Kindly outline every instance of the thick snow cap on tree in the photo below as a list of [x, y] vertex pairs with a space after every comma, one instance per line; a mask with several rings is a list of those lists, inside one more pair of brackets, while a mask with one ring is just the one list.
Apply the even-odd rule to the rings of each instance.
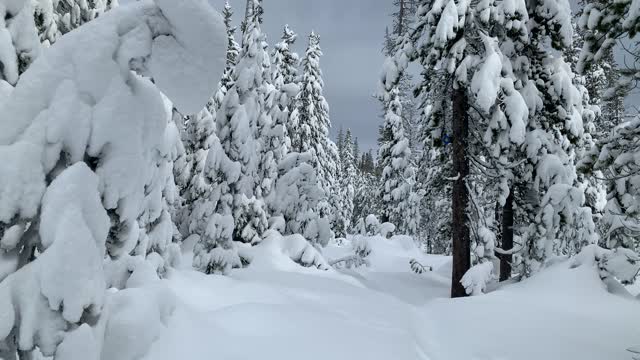
[[48, 55], [37, 59], [3, 104], [0, 122], [0, 157], [6, 160], [0, 166], [0, 221], [8, 221], [15, 216], [30, 217], [35, 215], [45, 186], [45, 175], [55, 166], [62, 150], [67, 153], [71, 162], [82, 161], [86, 149], [90, 156], [99, 156], [108, 147], [113, 153], [103, 159], [97, 173], [120, 175], [100, 178], [106, 207], [113, 207], [118, 200], [136, 192], [137, 183], [134, 176], [140, 172], [132, 160], [148, 156], [149, 145], [162, 141], [162, 131], [165, 126], [162, 101], [152, 83], [134, 74], [131, 70], [153, 77], [157, 86], [171, 98], [177, 108], [186, 113], [197, 112], [206, 102], [224, 67], [225, 32], [222, 20], [203, 0], [191, 1], [159, 0], [155, 2], [145, 1], [116, 9], [84, 26], [85, 31], [71, 32], [46, 51]]
[[[154, 231], [142, 226], [155, 219], [165, 221], [162, 186], [154, 186], [159, 171], [158, 153], [166, 153], [171, 111], [160, 90], [167, 94], [182, 112], [195, 112], [204, 106], [223, 68], [226, 40], [221, 17], [211, 10], [206, 0], [159, 0], [140, 2], [114, 10], [66, 35], [39, 57], [21, 77], [15, 89], [3, 92], [7, 98], [0, 100], [0, 207], [0, 230], [3, 259], [19, 251], [19, 241], [34, 242], [38, 247], [38, 257], [30, 256], [26, 264], [16, 265], [0, 278], [0, 358], [12, 358], [17, 348], [27, 352], [37, 347], [44, 355], [65, 358], [98, 359], [100, 339], [115, 335], [99, 329], [92, 334], [82, 325], [87, 320], [93, 325], [115, 313], [102, 310], [106, 298], [107, 272], [103, 268], [105, 248], [118, 230], [110, 216], [114, 213], [128, 224], [126, 254], [144, 237], [155, 238]], [[15, 6], [19, 1], [0, 0], [0, 9]]]
[[14, 86], [18, 80], [20, 69], [20, 62], [27, 63], [39, 56], [41, 47], [34, 22], [33, 9], [32, 1], [22, 0], [2, 0], [0, 3], [0, 80], [5, 80]]

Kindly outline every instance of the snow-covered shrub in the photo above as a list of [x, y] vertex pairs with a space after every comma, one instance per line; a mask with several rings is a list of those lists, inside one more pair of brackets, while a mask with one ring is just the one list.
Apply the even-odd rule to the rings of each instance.
[[284, 236], [275, 230], [271, 229], [266, 231], [262, 242], [256, 246], [248, 248], [240, 248], [241, 257], [248, 259], [252, 268], [273, 268], [281, 270], [287, 270], [298, 266], [309, 268], [315, 268], [321, 270], [328, 270], [330, 266], [319, 251], [309, 241], [299, 234], [296, 234]]
[[475, 296], [483, 294], [486, 290], [487, 284], [496, 279], [493, 271], [494, 267], [493, 262], [484, 262], [470, 268], [461, 279], [461, 283], [464, 287], [468, 295]]
[[[16, 350], [27, 354], [37, 347], [45, 356], [98, 359], [104, 352], [103, 339], [123, 334], [113, 334], [107, 329], [90, 331], [100, 321], [109, 323], [109, 315], [104, 310], [107, 283], [112, 283], [102, 265], [105, 254], [115, 261], [126, 259], [132, 252], [144, 257], [151, 251], [166, 254], [174, 232], [168, 207], [172, 200], [172, 136], [170, 108], [160, 90], [183, 112], [197, 112], [206, 101], [222, 69], [224, 49], [224, 29], [220, 17], [202, 0], [157, 0], [136, 3], [113, 11], [63, 37], [34, 62], [0, 106], [0, 197], [0, 237], [6, 259], [13, 265], [0, 285], [0, 358], [15, 358]], [[132, 284], [156, 278], [164, 260], [158, 255], [152, 255], [133, 270]], [[27, 1], [0, 1], [2, 10], [19, 10]]]
[[387, 222], [380, 224], [378, 232], [382, 237], [386, 238], [390, 238], [393, 234], [396, 228], [396, 226], [395, 225], [388, 222]]
[[640, 255], [629, 249], [623, 248], [618, 248], [610, 250], [602, 248], [596, 245], [590, 245], [582, 250], [573, 260], [572, 267], [587, 265], [597, 266], [601, 279], [605, 280], [610, 279], [615, 279], [623, 284], [630, 284], [634, 282], [640, 272]]
[[330, 261], [331, 266], [335, 268], [354, 268], [362, 266], [369, 266], [369, 261], [368, 263], [367, 257], [371, 254], [372, 250], [369, 240], [369, 236], [358, 235], [354, 235], [351, 239], [351, 246], [354, 254], [334, 260]]

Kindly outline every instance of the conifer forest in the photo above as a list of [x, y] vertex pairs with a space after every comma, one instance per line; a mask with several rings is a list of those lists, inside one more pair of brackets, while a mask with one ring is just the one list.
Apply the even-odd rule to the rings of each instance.
[[0, 360], [167, 360], [200, 359], [245, 360], [640, 360], [640, 0], [0, 0]]

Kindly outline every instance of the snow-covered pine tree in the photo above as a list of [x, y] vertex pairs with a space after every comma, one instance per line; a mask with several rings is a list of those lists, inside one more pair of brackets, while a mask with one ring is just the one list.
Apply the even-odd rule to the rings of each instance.
[[118, 6], [118, 0], [48, 0], [52, 2], [53, 8], [57, 22], [57, 28], [61, 36], [94, 19], [114, 7]]
[[[401, 116], [404, 122], [405, 133], [409, 141], [409, 146], [412, 152], [413, 162], [415, 163], [418, 148], [420, 144], [419, 133], [419, 106], [413, 94], [413, 76], [407, 72], [404, 72], [399, 80], [397, 88], [399, 92], [399, 96], [402, 106], [402, 112]], [[390, 56], [395, 52], [398, 45], [410, 30], [420, 1], [414, 0], [394, 0], [395, 11], [392, 15], [393, 20], [391, 33], [387, 28], [383, 50], [384, 56]], [[386, 103], [382, 102], [383, 110], [383, 118], [387, 115]], [[389, 141], [392, 139], [387, 139], [384, 141]]]
[[[596, 230], [600, 239], [604, 239], [605, 227], [601, 221], [606, 201], [606, 187], [604, 183], [602, 173], [598, 172], [590, 174], [587, 167], [583, 166], [585, 162], [581, 160], [594, 151], [600, 139], [607, 137], [614, 125], [605, 130], [602, 125], [611, 120], [603, 117], [602, 108], [606, 104], [603, 95], [607, 88], [606, 67], [615, 66], [615, 64], [610, 65], [600, 62], [592, 67], [592, 71], [586, 74], [576, 74], [574, 80], [575, 85], [582, 95], [583, 109], [584, 137], [575, 143], [576, 149], [576, 159], [581, 163], [578, 167], [578, 181], [584, 189], [585, 197], [585, 204], [591, 209]], [[584, 43], [584, 31], [573, 22], [573, 45], [565, 51], [565, 56], [571, 65], [572, 71], [576, 71], [582, 47]]]
[[3, 11], [4, 17], [0, 22], [0, 65], [0, 82], [4, 81], [13, 86], [18, 82], [19, 77], [39, 55], [41, 49], [33, 14], [33, 6], [31, 2], [23, 1], [14, 1], [16, 2], [5, 3]]
[[354, 155], [354, 146], [351, 129], [347, 129], [342, 141], [337, 144], [341, 144], [340, 159], [341, 169], [339, 175], [340, 186], [342, 193], [342, 203], [338, 220], [336, 224], [335, 232], [337, 237], [346, 237], [347, 232], [351, 229], [354, 209], [355, 186], [358, 175], [358, 172]]
[[[633, 38], [640, 30], [640, 14], [638, 0], [620, 0], [613, 6], [609, 0], [594, 0], [586, 3], [582, 13], [579, 25], [585, 32], [585, 43], [582, 49], [577, 71], [583, 73], [599, 61], [610, 55], [612, 49], [618, 41], [626, 37]], [[622, 70], [623, 78], [618, 86], [627, 87], [633, 79], [638, 77], [639, 69], [631, 68]]]
[[325, 199], [319, 203], [319, 214], [330, 221], [333, 229], [337, 218], [340, 196], [340, 191], [336, 177], [339, 159], [337, 147], [329, 137], [329, 130], [331, 125], [329, 117], [329, 106], [323, 95], [324, 84], [320, 67], [320, 58], [322, 54], [320, 46], [320, 37], [313, 31], [309, 37], [309, 44], [302, 62], [303, 70], [302, 77], [300, 81], [301, 92], [297, 104], [298, 114], [296, 114], [297, 128], [297, 144], [294, 140], [294, 150], [299, 153], [310, 152], [312, 166], [316, 169], [318, 180], [325, 194]]
[[636, 143], [637, 138], [640, 131], [640, 118], [636, 118], [614, 129], [610, 137], [603, 140], [602, 144], [591, 152], [589, 157], [583, 159], [581, 165], [589, 170], [601, 171], [607, 186], [607, 203], [605, 207], [602, 222], [604, 229], [604, 245], [608, 248], [625, 247], [636, 251], [640, 250], [640, 243], [637, 239], [640, 232], [640, 223], [638, 219], [640, 212], [640, 203], [636, 200], [640, 191], [637, 186], [639, 179], [639, 168], [634, 158], [640, 151]]
[[183, 238], [186, 238], [193, 235], [202, 236], [206, 228], [207, 220], [212, 214], [212, 209], [208, 200], [211, 195], [211, 184], [206, 180], [205, 167], [208, 153], [214, 140], [216, 127], [215, 121], [217, 112], [224, 97], [228, 90], [233, 84], [233, 73], [239, 56], [239, 46], [235, 40], [235, 28], [232, 24], [233, 16], [233, 11], [227, 0], [222, 13], [226, 30], [227, 42], [225, 69], [215, 94], [208, 101], [206, 107], [197, 114], [184, 117], [174, 109], [174, 116], [182, 133], [181, 137], [185, 150], [184, 161], [178, 161], [174, 169], [175, 177], [178, 182], [182, 204], [176, 217], [176, 224]]
[[[576, 80], [569, 64], [560, 53], [568, 49], [572, 43], [572, 20], [569, 2], [545, 0], [530, 3], [528, 7], [530, 40], [525, 49], [526, 61], [521, 68], [527, 78], [522, 90], [531, 115], [527, 132], [526, 151], [527, 161], [522, 182], [532, 184], [527, 210], [532, 216], [528, 219], [531, 224], [523, 239], [524, 274], [529, 274], [538, 270], [546, 260], [557, 254], [572, 255], [586, 245], [594, 242], [597, 238], [590, 209], [584, 206], [584, 192], [577, 178], [575, 162], [578, 144], [585, 140], [584, 119], [593, 115], [584, 105], [583, 93], [576, 85]], [[552, 51], [548, 44], [557, 51]]]
[[207, 200], [212, 189], [206, 179], [205, 168], [208, 154], [215, 136], [215, 118], [206, 107], [195, 115], [186, 117], [186, 122], [181, 115], [174, 110], [176, 114], [182, 121], [184, 128], [182, 139], [185, 150], [184, 161], [176, 162], [174, 173], [179, 185], [182, 205], [176, 220], [176, 224], [184, 239], [195, 234], [201, 236], [206, 226], [206, 220], [211, 215]]
[[354, 159], [356, 160], [356, 163], [359, 168], [361, 168], [361, 154], [359, 142], [358, 137], [355, 137], [354, 139], [353, 150]]
[[[370, 149], [369, 151], [361, 154], [357, 165], [357, 176], [354, 185], [355, 189], [354, 193], [353, 210], [353, 215], [351, 221], [352, 226], [351, 230], [355, 233], [358, 222], [364, 224], [367, 216], [372, 215], [378, 217], [381, 212], [381, 207], [379, 202], [379, 198], [375, 195], [379, 188], [379, 177], [376, 173], [376, 167], [373, 160], [373, 156]], [[354, 141], [354, 157], [360, 153], [357, 137]]]
[[[100, 354], [115, 358], [135, 357], [129, 341], [120, 339], [117, 348], [108, 348], [115, 335], [122, 336], [121, 328], [108, 326], [109, 320], [122, 315], [122, 302], [118, 308], [111, 302], [131, 295], [126, 289], [132, 279], [140, 286], [147, 279], [154, 279], [163, 261], [154, 255], [144, 258], [148, 251], [159, 252], [172, 227], [161, 193], [170, 189], [172, 149], [175, 128], [171, 128], [171, 107], [161, 93], [171, 94], [177, 108], [194, 113], [206, 102], [210, 86], [222, 72], [223, 22], [203, 0], [177, 2], [153, 1], [135, 3], [126, 9], [101, 18], [62, 38], [23, 74], [17, 86], [0, 106], [4, 116], [0, 117], [0, 175], [0, 240], [3, 268], [0, 278], [0, 308], [4, 309], [0, 333], [0, 357], [7, 359], [31, 359], [39, 352], [47, 357], [100, 359]], [[27, 5], [27, 1], [1, 2], [0, 19], [10, 18], [7, 13]], [[144, 302], [163, 309], [163, 299], [147, 297]], [[176, 56], [184, 60], [179, 70], [169, 64]], [[151, 345], [136, 338], [135, 352]], [[160, 26], [165, 29], [162, 35], [153, 32], [149, 26]], [[128, 326], [139, 327], [140, 319], [129, 319]], [[144, 60], [145, 76], [135, 73]], [[107, 294], [107, 288], [123, 289], [115, 293]], [[150, 311], [151, 321], [162, 321]], [[206, 38], [186, 35], [208, 33]], [[209, 63], [211, 67], [201, 68], [203, 62]], [[20, 34], [16, 27], [16, 37], [33, 33]]]
[[275, 186], [268, 199], [273, 223], [277, 222], [277, 217], [282, 217], [284, 221], [284, 228], [279, 229], [283, 235], [301, 234], [305, 239], [315, 246], [326, 244], [330, 239], [332, 235], [328, 219], [320, 216], [318, 212], [318, 204], [326, 197], [318, 181], [315, 169], [311, 164], [312, 157], [310, 152], [301, 153], [289, 152], [283, 159], [278, 166], [279, 174]]
[[[299, 55], [291, 49], [297, 39], [298, 35], [286, 25], [283, 31], [282, 41], [275, 45], [273, 57], [274, 67], [278, 70], [276, 79], [272, 74], [272, 82], [275, 84], [281, 84], [281, 89], [287, 96], [287, 98], [282, 97], [281, 100], [285, 101], [287, 110], [289, 114], [289, 118], [286, 124], [286, 130], [291, 146], [296, 142], [297, 130], [299, 113], [297, 107], [297, 101], [300, 91], [298, 71], [298, 67], [300, 63]], [[282, 103], [280, 108], [285, 111]]]
[[299, 88], [296, 82], [296, 78], [298, 58], [297, 54], [291, 52], [290, 48], [295, 42], [297, 35], [285, 25], [282, 41], [276, 45], [273, 54], [273, 62], [270, 66], [270, 72], [264, 73], [271, 76], [265, 80], [264, 91], [266, 95], [263, 114], [260, 119], [260, 139], [262, 151], [262, 158], [260, 162], [258, 176], [260, 192], [259, 197], [267, 198], [275, 186], [276, 180], [279, 175], [278, 167], [291, 148], [291, 141], [288, 127], [291, 122], [291, 109], [295, 105], [294, 101], [299, 92]]
[[[638, 219], [638, 166], [634, 158], [639, 151], [636, 141], [640, 130], [640, 120], [636, 118], [622, 124], [617, 124], [610, 136], [602, 140], [598, 147], [581, 163], [589, 168], [601, 171], [607, 181], [608, 195], [608, 202], [605, 208], [603, 222], [606, 229], [605, 235], [607, 247], [624, 247], [636, 250], [640, 248], [637, 239], [637, 235], [640, 228]], [[610, 56], [611, 50], [620, 38], [635, 36], [640, 28], [640, 14], [637, 10], [640, 3], [636, 0], [621, 1], [614, 6], [605, 1], [598, 0], [589, 3], [585, 6], [579, 26], [585, 31], [585, 43], [582, 49], [578, 70], [584, 73], [591, 70], [600, 60]], [[621, 94], [618, 90], [627, 88], [631, 80], [638, 75], [636, 69], [628, 69], [623, 72], [623, 77], [609, 93], [614, 92]]]
[[[475, 256], [481, 260], [495, 261], [494, 252], [485, 250], [499, 245], [507, 254], [500, 255], [500, 279], [505, 280], [511, 277], [512, 255], [508, 253], [514, 248], [514, 238], [520, 234], [513, 206], [521, 206], [523, 199], [520, 179], [524, 170], [522, 163], [526, 156], [522, 150], [530, 114], [528, 106], [522, 96], [520, 81], [527, 79], [519, 73], [523, 57], [523, 49], [530, 39], [527, 28], [529, 19], [525, 1], [520, 0], [487, 3], [479, 12], [492, 15], [481, 17], [480, 26], [493, 37], [483, 39], [486, 59], [472, 81], [473, 91], [479, 105], [473, 109], [483, 120], [484, 132], [482, 138], [486, 152], [477, 154], [473, 161], [476, 172], [474, 182], [476, 217], [478, 224], [474, 229], [476, 241]], [[487, 231], [493, 231], [494, 235], [490, 236]]]
[[[409, 61], [419, 60], [423, 68], [424, 83], [417, 90], [424, 95], [429, 90], [446, 93], [443, 89], [450, 89], [451, 97], [443, 97], [445, 103], [424, 102], [433, 107], [428, 127], [433, 130], [431, 137], [435, 142], [452, 142], [453, 175], [452, 205], [453, 209], [454, 269], [452, 288], [452, 296], [465, 295], [464, 290], [458, 281], [469, 266], [469, 230], [478, 238], [482, 209], [473, 209], [478, 214], [471, 216], [475, 223], [468, 223], [467, 211], [469, 202], [468, 185], [482, 179], [475, 174], [487, 165], [482, 163], [483, 157], [507, 150], [507, 157], [500, 162], [505, 165], [517, 156], [512, 150], [521, 144], [528, 144], [527, 154], [532, 157], [531, 173], [536, 175], [529, 180], [544, 195], [541, 207], [534, 209], [537, 221], [546, 223], [534, 228], [543, 231], [549, 242], [553, 242], [553, 234], [562, 234], [561, 246], [554, 249], [559, 252], [570, 251], [575, 245], [590, 237], [587, 212], [582, 206], [583, 196], [574, 186], [575, 170], [572, 166], [572, 157], [563, 154], [569, 141], [560, 141], [561, 146], [548, 148], [543, 145], [555, 143], [545, 131], [536, 131], [540, 127], [546, 129], [555, 108], [566, 133], [575, 141], [583, 135], [581, 126], [582, 106], [581, 98], [575, 99], [570, 75], [562, 61], [537, 48], [542, 42], [536, 42], [531, 49], [538, 49], [527, 56], [543, 55], [544, 60], [533, 60], [532, 70], [535, 80], [522, 82], [518, 71], [526, 56], [517, 56], [513, 62], [499, 45], [506, 44], [504, 49], [507, 53], [509, 44], [524, 43], [509, 40], [521, 37], [526, 26], [538, 24], [540, 36], [557, 46], [567, 32], [566, 23], [561, 21], [567, 13], [568, 3], [552, 1], [532, 2], [530, 10], [522, 0], [472, 3], [451, 0], [442, 2], [425, 1], [418, 11], [414, 29], [401, 43], [395, 56], [388, 61], [383, 79], [383, 88], [388, 94], [396, 85]], [[528, 116], [535, 108], [539, 113], [545, 109], [550, 110], [542, 118], [542, 125], [527, 123]], [[501, 185], [498, 193], [504, 202], [510, 191], [509, 186]], [[568, 223], [587, 225], [579, 232], [571, 233]], [[564, 224], [555, 213], [563, 210], [571, 214]], [[532, 96], [529, 91], [534, 84], [548, 86], [545, 93], [536, 88]], [[548, 171], [551, 166], [567, 176], [555, 177]], [[543, 151], [545, 155], [542, 160], [535, 151]], [[452, 125], [440, 122], [450, 117]], [[570, 16], [567, 30], [570, 37], [571, 31]], [[566, 200], [558, 206], [558, 196]], [[439, 79], [442, 85], [433, 84], [434, 79]], [[534, 132], [527, 141], [528, 129]], [[477, 207], [477, 198], [470, 203]], [[553, 162], [560, 157], [566, 161]], [[500, 166], [501, 172], [508, 168]], [[552, 191], [546, 190], [556, 184]], [[541, 142], [543, 147], [534, 147]], [[502, 34], [496, 30], [505, 29]]]
[[344, 141], [345, 137], [344, 131], [342, 126], [340, 126], [337, 136], [336, 141], [336, 146], [337, 146], [340, 159], [341, 162], [343, 162]]
[[394, 88], [388, 93], [389, 97], [381, 100], [387, 104], [387, 111], [380, 138], [380, 146], [378, 155], [379, 165], [382, 169], [380, 188], [378, 192], [382, 209], [381, 222], [389, 222], [395, 225], [397, 233], [409, 235], [415, 235], [417, 229], [416, 225], [419, 221], [419, 213], [415, 208], [415, 169], [412, 164], [408, 138], [405, 132], [405, 123], [402, 118], [402, 106], [398, 89]]
[[[95, 18], [100, 14], [118, 5], [117, 0], [97, 0], [93, 1], [79, 0], [40, 0], [28, 2], [17, 1], [7, 5], [7, 16], [0, 25], [0, 31], [6, 31], [0, 42], [0, 61], [1, 65], [0, 80], [4, 80], [13, 85], [17, 83], [19, 75], [26, 71], [29, 65], [37, 58], [41, 51], [41, 42], [47, 45], [53, 43], [61, 36], [76, 27]], [[70, 27], [72, 23], [72, 18], [77, 21], [77, 26]]]
[[253, 10], [244, 37], [242, 50], [233, 74], [233, 84], [224, 97], [216, 117], [216, 138], [213, 139], [205, 167], [205, 175], [213, 188], [207, 200], [211, 215], [204, 231], [194, 249], [194, 268], [207, 273], [225, 273], [232, 268], [241, 267], [244, 261], [238, 252], [238, 243], [255, 244], [260, 242], [262, 234], [267, 229], [268, 221], [263, 200], [255, 197], [259, 156], [258, 127], [266, 96], [265, 80], [267, 76], [265, 64], [269, 59], [266, 49], [265, 36], [260, 29], [260, 19], [262, 15], [262, 4], [260, 0], [253, 0]]
[[240, 52], [240, 46], [235, 39], [236, 28], [232, 25], [233, 17], [233, 11], [228, 1], [226, 1], [223, 11], [224, 20], [227, 31], [227, 46], [226, 67], [216, 92], [212, 100], [208, 105], [208, 109], [210, 113], [215, 114], [219, 108], [221, 103], [229, 88], [233, 86], [234, 77], [233, 72], [237, 63]]
[[[466, 147], [469, 130], [469, 103], [466, 87], [468, 66], [461, 67], [461, 71], [456, 71], [464, 58], [467, 41], [465, 32], [472, 23], [470, 13], [470, 4], [466, 2], [458, 2], [451, 0], [445, 3], [440, 1], [434, 2], [424, 0], [416, 14], [415, 29], [403, 39], [393, 57], [387, 59], [381, 81], [382, 98], [388, 101], [397, 90], [398, 82], [406, 71], [409, 61], [419, 61], [423, 67], [422, 73], [426, 82], [430, 82], [434, 77], [434, 73], [442, 67], [447, 70], [440, 74], [449, 80], [445, 82], [453, 88], [450, 105], [442, 108], [452, 108], [452, 121], [453, 149], [452, 154], [455, 177], [452, 194], [453, 268], [451, 290], [452, 297], [466, 296], [466, 292], [460, 281], [465, 272], [470, 268], [470, 235], [466, 212], [469, 199], [466, 183], [469, 172], [469, 161], [466, 154]], [[429, 87], [422, 86], [423, 96]]]

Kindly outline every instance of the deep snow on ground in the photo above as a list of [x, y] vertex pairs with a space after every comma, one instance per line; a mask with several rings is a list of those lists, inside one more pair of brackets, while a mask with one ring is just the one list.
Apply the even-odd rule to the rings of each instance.
[[[631, 359], [627, 348], [640, 344], [640, 302], [617, 297], [606, 292], [594, 269], [586, 266], [570, 269], [568, 263], [561, 263], [522, 283], [509, 285], [484, 296], [453, 300], [447, 298], [450, 262], [447, 257], [422, 254], [407, 238], [385, 239], [378, 237], [371, 240], [370, 267], [339, 271], [324, 271], [300, 268], [294, 271], [282, 271], [276, 262], [287, 262], [286, 258], [275, 258], [273, 267], [264, 264], [235, 272], [228, 276], [208, 276], [189, 270], [190, 252], [185, 253], [184, 269], [173, 271], [165, 283], [177, 295], [178, 304], [168, 324], [145, 358], [151, 360], [212, 358], [221, 359], [285, 359], [450, 360], [502, 360]], [[434, 268], [434, 272], [418, 275], [410, 272], [409, 261], [412, 257]], [[325, 256], [331, 260], [349, 254], [349, 243], [342, 246], [333, 245], [325, 250]]]

